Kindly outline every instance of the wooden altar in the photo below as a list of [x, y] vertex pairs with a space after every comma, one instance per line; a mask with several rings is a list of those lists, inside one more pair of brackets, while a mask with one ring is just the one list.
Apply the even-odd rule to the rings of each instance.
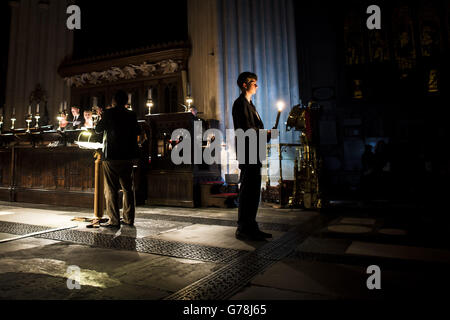
[[35, 146], [31, 145], [20, 145], [0, 148], [0, 200], [5, 201], [35, 203], [92, 208], [94, 203], [94, 151], [80, 149], [76, 146], [60, 146], [56, 147], [40, 146]]

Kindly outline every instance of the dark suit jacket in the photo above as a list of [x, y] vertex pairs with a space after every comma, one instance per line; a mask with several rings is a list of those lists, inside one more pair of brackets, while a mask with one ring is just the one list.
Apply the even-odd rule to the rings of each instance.
[[[235, 130], [240, 129], [244, 130], [244, 132], [250, 129], [255, 129], [258, 139], [258, 145], [257, 149], [259, 155], [259, 139], [258, 130], [264, 129], [264, 125], [255, 107], [252, 103], [249, 103], [244, 94], [241, 94], [238, 99], [236, 99], [233, 105], [232, 112], [234, 127]], [[245, 166], [256, 166], [254, 165], [249, 164], [249, 146], [246, 138], [245, 151], [245, 163], [240, 163], [238, 167], [242, 169]], [[256, 167], [257, 166], [261, 167], [262, 165], [260, 161], [258, 155]]]
[[65, 130], [72, 130], [81, 129], [81, 128], [84, 124], [85, 120], [83, 116], [80, 114], [78, 117], [76, 122], [74, 122], [74, 118], [73, 115], [70, 121], [69, 119], [69, 122], [66, 127]]
[[103, 132], [103, 148], [104, 158], [107, 160], [126, 160], [137, 159], [139, 156], [137, 140], [137, 137], [140, 132], [140, 129], [138, 125], [136, 113], [128, 110], [124, 107], [115, 107], [104, 111], [102, 118], [97, 125], [95, 129], [97, 133]]

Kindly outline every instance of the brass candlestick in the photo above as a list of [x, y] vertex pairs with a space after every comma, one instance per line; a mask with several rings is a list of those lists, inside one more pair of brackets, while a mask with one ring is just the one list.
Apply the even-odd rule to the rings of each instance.
[[148, 114], [146, 115], [151, 115], [151, 109], [154, 105], [153, 101], [151, 100], [153, 99], [148, 99], [146, 105], [148, 109]]
[[12, 122], [11, 127], [10, 129], [13, 130], [15, 129], [15, 120], [16, 122], [15, 114], [13, 114], [11, 118], [11, 124]]
[[25, 116], [25, 120], [27, 123], [27, 128], [26, 133], [30, 133], [30, 123], [31, 123], [33, 118], [32, 115], [33, 114], [28, 114]]
[[35, 129], [39, 129], [39, 121], [40, 117], [39, 113], [37, 113], [34, 118], [35, 118], [36, 122], [35, 127]]

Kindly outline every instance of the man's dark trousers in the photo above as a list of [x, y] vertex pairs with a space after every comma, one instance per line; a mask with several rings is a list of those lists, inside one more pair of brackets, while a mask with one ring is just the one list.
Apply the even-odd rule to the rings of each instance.
[[245, 232], [251, 232], [259, 230], [256, 220], [256, 217], [260, 200], [261, 178], [261, 165], [247, 165], [241, 166], [240, 181], [241, 183], [239, 195], [238, 222], [238, 230]]
[[130, 224], [134, 224], [135, 212], [135, 202], [132, 187], [132, 180], [133, 160], [103, 160], [105, 195], [107, 212], [110, 219], [110, 224], [115, 225], [120, 225], [120, 219], [119, 202], [118, 193], [121, 188], [123, 192], [123, 218], [125, 223]]

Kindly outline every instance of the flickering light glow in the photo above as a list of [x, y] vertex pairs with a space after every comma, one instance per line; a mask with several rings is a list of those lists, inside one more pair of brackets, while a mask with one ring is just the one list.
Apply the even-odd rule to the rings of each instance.
[[280, 100], [279, 100], [276, 105], [278, 110], [278, 111], [282, 111], [284, 109], [285, 105], [284, 101]]

